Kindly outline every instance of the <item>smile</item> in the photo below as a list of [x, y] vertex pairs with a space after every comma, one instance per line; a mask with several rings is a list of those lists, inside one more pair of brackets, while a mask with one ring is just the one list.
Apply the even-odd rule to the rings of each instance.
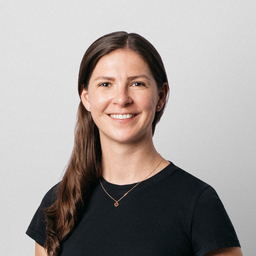
[[135, 116], [135, 114], [122, 114], [124, 115], [120, 114], [110, 114], [111, 117], [115, 119], [126, 119], [131, 118]]

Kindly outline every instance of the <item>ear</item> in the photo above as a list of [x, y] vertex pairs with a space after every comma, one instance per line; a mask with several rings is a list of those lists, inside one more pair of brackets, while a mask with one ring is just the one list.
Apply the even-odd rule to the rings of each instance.
[[160, 111], [162, 108], [167, 99], [169, 88], [168, 84], [166, 81], [165, 84], [164, 82], [161, 90], [158, 90], [158, 100], [157, 104], [156, 111]]
[[89, 99], [88, 90], [84, 89], [83, 90], [80, 96], [82, 102], [85, 108], [89, 111], [90, 111], [90, 104]]

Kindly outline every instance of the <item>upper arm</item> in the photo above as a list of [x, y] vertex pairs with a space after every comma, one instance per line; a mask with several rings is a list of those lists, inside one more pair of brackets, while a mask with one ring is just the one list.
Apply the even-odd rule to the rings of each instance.
[[[227, 255], [241, 255], [238, 249], [229, 249], [235, 247], [241, 248], [238, 239], [233, 226], [224, 207], [215, 190], [211, 187], [207, 187], [200, 195], [196, 203], [191, 224], [191, 233], [193, 249], [196, 255], [207, 255], [211, 256], [220, 255], [218, 256]], [[227, 248], [220, 250], [214, 251], [218, 248]], [[206, 254], [210, 252], [212, 254]]]
[[37, 243], [35, 243], [35, 256], [47, 256], [47, 254], [46, 249]]
[[242, 252], [240, 247], [231, 247], [227, 248], [217, 249], [213, 251], [206, 254], [204, 255], [207, 256], [243, 256]]

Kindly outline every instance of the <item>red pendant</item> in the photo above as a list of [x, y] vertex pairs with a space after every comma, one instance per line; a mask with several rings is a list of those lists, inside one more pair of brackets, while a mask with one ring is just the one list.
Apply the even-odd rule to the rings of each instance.
[[119, 206], [119, 203], [116, 201], [114, 204], [115, 207]]

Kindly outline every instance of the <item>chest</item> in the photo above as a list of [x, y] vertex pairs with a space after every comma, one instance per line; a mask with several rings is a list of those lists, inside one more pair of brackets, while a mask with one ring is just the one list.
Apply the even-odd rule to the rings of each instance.
[[181, 217], [183, 215], [178, 212], [175, 202], [166, 202], [162, 197], [161, 201], [156, 195], [152, 197], [148, 194], [139, 196], [134, 193], [120, 201], [120, 206], [114, 207], [114, 201], [109, 198], [103, 193], [99, 191], [93, 197], [84, 215], [79, 224], [69, 238], [63, 245], [63, 251], [62, 256], [73, 255], [91, 255], [89, 256], [104, 255], [141, 256], [145, 255], [149, 256], [186, 255], [192, 255], [189, 237], [189, 222]]

